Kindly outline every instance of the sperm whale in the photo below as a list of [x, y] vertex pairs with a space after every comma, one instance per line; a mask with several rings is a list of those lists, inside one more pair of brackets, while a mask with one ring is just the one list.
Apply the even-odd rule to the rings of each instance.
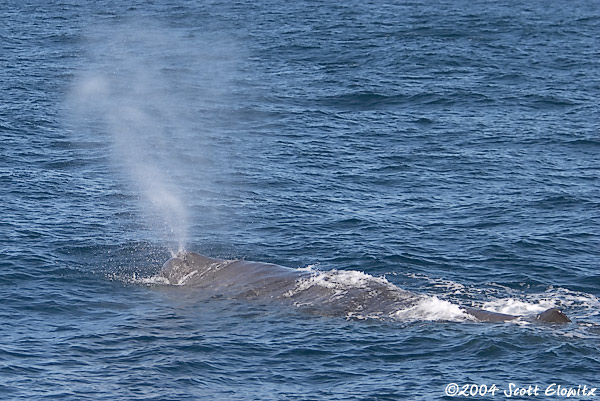
[[[285, 267], [273, 264], [240, 260], [227, 260], [208, 257], [192, 252], [180, 252], [164, 264], [158, 276], [167, 284], [188, 286], [206, 291], [213, 294], [239, 298], [254, 298], [286, 302], [325, 315], [363, 318], [396, 319], [404, 312], [417, 308], [432, 297], [401, 289], [383, 278], [379, 278], [355, 271], [341, 271], [319, 272]], [[566, 323], [571, 321], [560, 309], [552, 308], [534, 316], [516, 316], [468, 307], [459, 307], [461, 311], [477, 321], [490, 322], [503, 322], [521, 318], [533, 321], [549, 323]]]

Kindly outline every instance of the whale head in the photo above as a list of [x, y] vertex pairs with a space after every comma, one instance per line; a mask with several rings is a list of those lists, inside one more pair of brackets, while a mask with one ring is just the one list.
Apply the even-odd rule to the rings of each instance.
[[195, 275], [203, 273], [212, 266], [221, 262], [220, 260], [203, 256], [194, 252], [179, 251], [176, 255], [165, 262], [160, 273], [169, 283], [169, 284], [180, 285], [187, 283], [188, 279]]

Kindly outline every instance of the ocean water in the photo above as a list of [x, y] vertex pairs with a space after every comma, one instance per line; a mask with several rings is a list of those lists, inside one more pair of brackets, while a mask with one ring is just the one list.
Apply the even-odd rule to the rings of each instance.
[[[600, 387], [600, 103], [600, 4], [596, 1], [325, 1], [108, 1], [6, 1], [0, 5], [0, 343], [0, 399], [13, 400], [451, 400], [445, 391], [450, 383], [479, 392], [495, 384], [500, 390], [477, 399], [505, 399], [512, 383], [523, 388], [538, 385], [540, 394], [520, 397], [562, 399], [568, 393], [544, 394], [546, 388]], [[162, 284], [155, 278], [163, 263], [180, 248], [214, 257], [253, 260], [336, 275], [337, 296], [370, 277], [428, 297], [429, 302], [386, 319], [364, 316], [333, 316], [263, 299], [206, 295], [192, 288]], [[574, 322], [565, 326], [522, 322], [492, 324], [474, 322], [460, 313], [459, 305], [530, 316], [550, 307], [560, 307]], [[594, 399], [579, 392], [569, 399]]]

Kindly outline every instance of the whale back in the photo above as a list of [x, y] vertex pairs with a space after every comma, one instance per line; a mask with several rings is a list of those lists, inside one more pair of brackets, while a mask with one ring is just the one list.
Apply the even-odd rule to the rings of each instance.
[[[466, 307], [462, 308], [468, 313], [476, 318], [477, 320], [487, 322], [503, 322], [517, 319], [520, 317], [501, 313]], [[559, 323], [559, 324], [572, 322], [563, 312], [556, 308], [551, 308], [531, 318], [526, 319], [539, 322], [548, 323]]]
[[236, 298], [253, 298], [290, 303], [310, 310], [315, 309], [321, 315], [346, 315], [359, 313], [365, 315], [389, 315], [399, 310], [409, 308], [419, 302], [424, 297], [401, 289], [384, 280], [356, 272], [316, 272], [308, 270], [295, 269], [274, 264], [241, 260], [223, 260], [203, 256], [193, 252], [181, 252], [166, 262], [159, 274], [168, 284], [179, 285], [202, 290], [205, 296], [222, 296]]
[[[273, 264], [240, 260], [226, 260], [211, 258], [192, 252], [181, 252], [165, 263], [159, 275], [169, 284], [201, 289], [206, 296], [222, 296], [234, 298], [258, 298], [270, 301], [276, 300], [291, 303], [324, 315], [393, 317], [414, 309], [418, 310], [421, 302], [427, 303], [430, 297], [404, 290], [381, 278], [377, 278], [355, 271], [314, 272], [285, 267]], [[479, 321], [490, 322], [501, 322], [519, 319], [516, 316], [467, 307], [459, 308]], [[549, 323], [567, 323], [571, 320], [558, 309], [552, 308], [534, 317], [523, 317], [527, 320]]]

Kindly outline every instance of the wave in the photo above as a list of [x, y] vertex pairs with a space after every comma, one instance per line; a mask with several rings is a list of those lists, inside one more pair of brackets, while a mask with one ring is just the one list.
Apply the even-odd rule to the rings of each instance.
[[[412, 94], [399, 94], [387, 95], [368, 91], [366, 92], [354, 92], [325, 97], [318, 100], [321, 105], [326, 107], [358, 109], [375, 109], [386, 108], [400, 105], [411, 106], [446, 106], [458, 103], [487, 103], [493, 101], [485, 95], [479, 93], [467, 91], [447, 92], [433, 93], [435, 92], [427, 92]], [[423, 122], [430, 123], [426, 118]]]

